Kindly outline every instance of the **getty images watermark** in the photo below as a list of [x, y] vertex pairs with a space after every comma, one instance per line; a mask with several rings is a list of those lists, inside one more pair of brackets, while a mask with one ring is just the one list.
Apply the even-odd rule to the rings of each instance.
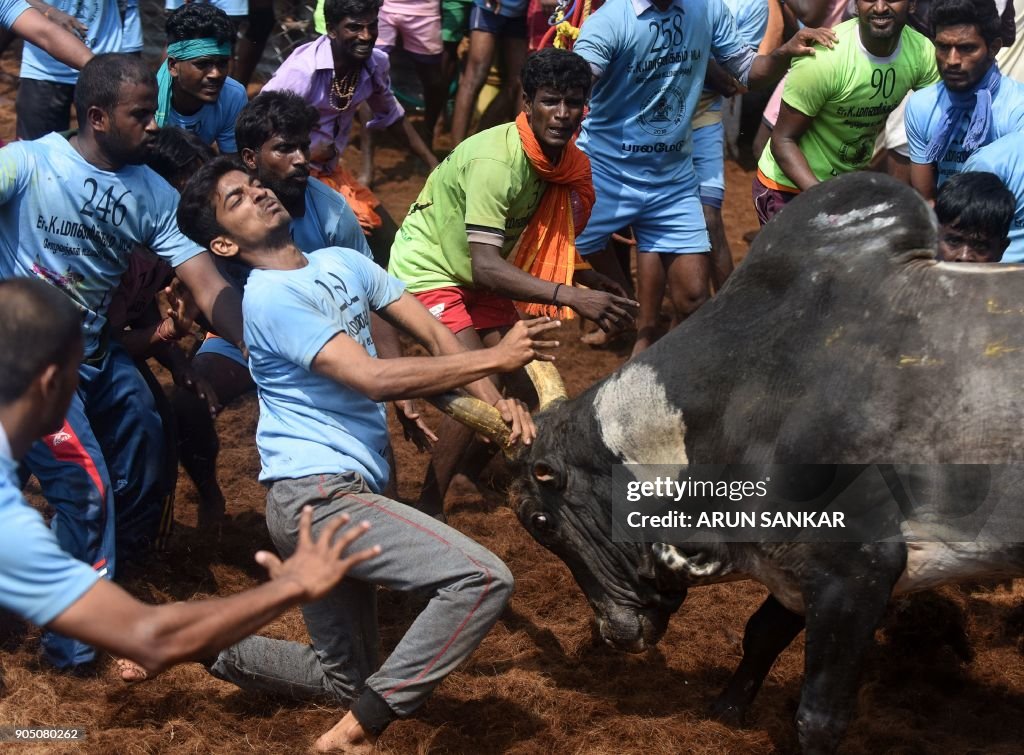
[[616, 465], [613, 470], [612, 537], [617, 542], [871, 542], [901, 540], [960, 542], [1024, 542], [1024, 465], [891, 465]]

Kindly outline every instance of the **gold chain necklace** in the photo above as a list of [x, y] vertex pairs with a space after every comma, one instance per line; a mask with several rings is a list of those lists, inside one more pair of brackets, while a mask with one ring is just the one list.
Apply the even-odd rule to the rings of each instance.
[[332, 81], [329, 100], [332, 107], [339, 111], [345, 111], [351, 106], [355, 91], [358, 85], [361, 68], [357, 68], [347, 74], [340, 80], [336, 71], [333, 77]]

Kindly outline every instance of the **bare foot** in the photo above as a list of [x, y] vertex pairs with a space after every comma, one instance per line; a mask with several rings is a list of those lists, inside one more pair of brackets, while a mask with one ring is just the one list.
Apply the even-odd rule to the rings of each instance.
[[149, 679], [148, 673], [139, 665], [127, 659], [116, 659], [119, 674], [122, 681], [133, 684], [143, 682]]
[[376, 738], [366, 733], [352, 713], [348, 712], [338, 723], [316, 741], [314, 749], [319, 752], [340, 752], [352, 755], [369, 755], [376, 752]]

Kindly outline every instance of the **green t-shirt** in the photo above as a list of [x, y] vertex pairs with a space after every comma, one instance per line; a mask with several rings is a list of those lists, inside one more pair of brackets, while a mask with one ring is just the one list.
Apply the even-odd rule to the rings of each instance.
[[503, 257], [508, 256], [538, 205], [546, 185], [535, 172], [523, 148], [515, 122], [480, 132], [462, 143], [431, 173], [398, 232], [391, 251], [389, 272], [406, 284], [409, 291], [416, 292], [451, 286], [472, 286], [472, 270], [469, 249], [469, 233], [476, 240], [501, 246]]
[[[834, 27], [839, 42], [831, 49], [817, 47], [815, 56], [796, 59], [785, 81], [782, 101], [814, 120], [800, 140], [799, 146], [813, 173], [820, 181], [864, 167], [872, 157], [876, 139], [890, 112], [896, 109], [907, 93], [927, 86], [938, 80], [934, 48], [928, 39], [908, 26], [903, 29], [897, 50], [887, 58], [874, 57], [862, 46], [858, 26], [858, 19], [854, 18]], [[759, 170], [768, 178], [780, 184], [796, 188], [777, 163], [768, 143], [758, 163]]]

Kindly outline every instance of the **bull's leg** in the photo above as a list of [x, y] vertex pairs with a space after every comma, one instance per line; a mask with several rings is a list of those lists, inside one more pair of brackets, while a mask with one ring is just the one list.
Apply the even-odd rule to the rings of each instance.
[[710, 709], [715, 717], [731, 725], [742, 726], [747, 712], [777, 657], [792, 641], [804, 627], [804, 617], [789, 611], [770, 594], [763, 604], [751, 617], [747, 623], [743, 641], [743, 657], [726, 688]]
[[894, 585], [903, 567], [903, 556], [889, 549], [876, 551], [869, 562], [860, 561], [852, 571], [842, 575], [820, 575], [811, 585], [805, 585], [806, 629], [805, 677], [796, 719], [799, 739], [803, 753], [831, 753], [836, 750], [854, 711], [860, 672], [865, 656], [873, 641], [875, 631], [883, 616]]

